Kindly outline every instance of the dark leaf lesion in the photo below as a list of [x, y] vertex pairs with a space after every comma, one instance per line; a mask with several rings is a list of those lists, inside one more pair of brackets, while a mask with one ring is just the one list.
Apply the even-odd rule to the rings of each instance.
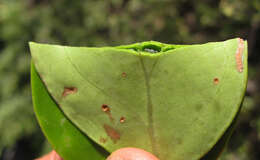
[[117, 130], [110, 126], [106, 124], [103, 125], [103, 126], [107, 135], [109, 136], [114, 143], [117, 143], [118, 140], [120, 140], [120, 134]]
[[79, 90], [75, 87], [64, 87], [64, 90], [62, 94], [62, 97], [65, 97], [71, 94], [74, 94]]

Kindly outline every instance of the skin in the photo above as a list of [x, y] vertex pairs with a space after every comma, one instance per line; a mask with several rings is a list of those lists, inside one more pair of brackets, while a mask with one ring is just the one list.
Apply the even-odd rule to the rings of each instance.
[[[132, 148], [128, 147], [130, 148], [122, 148], [115, 151], [106, 159], [109, 160], [160, 160], [152, 154], [144, 150], [136, 148]], [[53, 151], [48, 154], [40, 158], [36, 159], [37, 160], [64, 160], [54, 151]]]
[[109, 160], [160, 160], [152, 154], [144, 150], [136, 148], [122, 148], [120, 149], [115, 151], [106, 159]]
[[42, 157], [34, 160], [63, 160], [54, 150], [52, 151], [46, 155], [45, 155]]

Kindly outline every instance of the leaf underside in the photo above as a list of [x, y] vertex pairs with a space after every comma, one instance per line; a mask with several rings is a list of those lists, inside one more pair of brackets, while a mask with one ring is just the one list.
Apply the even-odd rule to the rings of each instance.
[[65, 117], [63, 113], [49, 94], [47, 90], [36, 71], [34, 66], [32, 63], [31, 68], [31, 83], [33, 99], [33, 104], [35, 113], [38, 121], [46, 137], [52, 146], [54, 150], [55, 150], [62, 156], [64, 160], [88, 159], [97, 160], [105, 160], [108, 155], [108, 153], [94, 143], [83, 133], [79, 130]]
[[[155, 154], [161, 159], [180, 160], [186, 159], [197, 160], [207, 153], [214, 146], [231, 124], [238, 112], [245, 91], [247, 78], [247, 49], [245, 41], [240, 62], [237, 53], [239, 46], [239, 39], [233, 39], [228, 41], [198, 45], [182, 46], [167, 45], [156, 42], [147, 42], [126, 46], [97, 48], [79, 47], [70, 47], [30, 43], [32, 56], [36, 69], [51, 95], [68, 119], [90, 138], [110, 152], [122, 147], [135, 147], [142, 148]], [[244, 69], [239, 71], [238, 67]]]

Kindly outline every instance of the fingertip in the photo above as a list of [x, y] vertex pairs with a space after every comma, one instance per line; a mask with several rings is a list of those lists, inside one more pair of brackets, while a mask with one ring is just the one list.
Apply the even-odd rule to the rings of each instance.
[[109, 160], [159, 160], [158, 158], [149, 152], [145, 151], [146, 150], [136, 148], [128, 147], [126, 148], [122, 148], [115, 151], [106, 159]]
[[52, 152], [52, 156], [50, 160], [63, 160], [57, 153], [57, 152], [53, 150]]
[[64, 160], [55, 152], [57, 151], [52, 150], [54, 151], [52, 151], [46, 155], [45, 155], [42, 157], [34, 160]]

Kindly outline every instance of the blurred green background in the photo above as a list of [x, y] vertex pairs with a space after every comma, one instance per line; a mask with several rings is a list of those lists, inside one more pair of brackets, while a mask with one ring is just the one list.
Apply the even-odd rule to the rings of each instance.
[[202, 43], [210, 41], [220, 41], [236, 37], [240, 37], [248, 40], [249, 47], [249, 78], [247, 91], [237, 127], [226, 150], [220, 159], [225, 160], [260, 160], [260, 154], [260, 54], [260, 0], [141, 0], [106, 0], [102, 1], [92, 0], [0, 0], [0, 160], [28, 160], [39, 156], [49, 151], [50, 147], [43, 136], [38, 125], [33, 112], [31, 98], [29, 73], [30, 69], [30, 57], [28, 45], [28, 41], [32, 41], [75, 46], [97, 46], [127, 44], [140, 41], [153, 40], [169, 43], [187, 44]]

